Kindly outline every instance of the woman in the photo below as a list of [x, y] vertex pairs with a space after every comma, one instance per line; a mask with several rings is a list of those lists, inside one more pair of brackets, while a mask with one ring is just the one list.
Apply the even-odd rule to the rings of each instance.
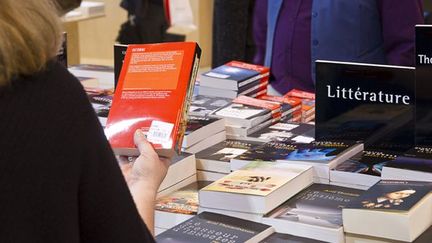
[[95, 115], [79, 82], [57, 62], [53, 61], [61, 42], [61, 23], [50, 0], [2, 0], [0, 10], [0, 223], [0, 242], [132, 242], [154, 242], [150, 232], [153, 227], [153, 207], [157, 189], [166, 173], [168, 161], [159, 159], [151, 146], [140, 132], [135, 133], [135, 139], [141, 154], [131, 169], [125, 173], [126, 181], [123, 176]]

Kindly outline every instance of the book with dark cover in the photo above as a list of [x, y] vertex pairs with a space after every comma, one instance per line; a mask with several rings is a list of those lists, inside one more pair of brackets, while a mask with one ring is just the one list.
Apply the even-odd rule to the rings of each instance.
[[222, 107], [226, 106], [231, 103], [231, 99], [216, 97], [197, 95], [192, 98], [191, 104], [189, 108], [189, 115], [198, 116], [207, 116]]
[[356, 200], [349, 204], [346, 208], [353, 209], [381, 210], [390, 212], [401, 211], [408, 211], [427, 195], [432, 191], [432, 183], [422, 182], [403, 181], [387, 180], [385, 181], [381, 181], [374, 185]]
[[261, 243], [324, 243], [324, 241], [315, 240], [297, 236], [286, 234], [277, 233], [273, 233], [273, 234], [263, 240]]
[[120, 44], [114, 44], [114, 87], [118, 86], [117, 85], [120, 74], [122, 68], [128, 45]]
[[335, 169], [337, 171], [356, 173], [374, 176], [380, 177], [383, 167], [391, 161], [397, 158], [398, 154], [392, 152], [380, 151], [366, 150], [357, 154], [346, 161], [338, 165]]
[[264, 83], [268, 81], [269, 69], [270, 68], [262, 66], [236, 61], [232, 61], [223, 65], [213, 69], [201, 75], [200, 82], [202, 86], [227, 89], [228, 90], [237, 90], [246, 85], [257, 80]]
[[418, 146], [406, 152], [405, 156], [400, 156], [393, 161], [387, 163], [386, 167], [389, 167], [416, 171], [432, 173], [432, 147], [420, 147]]
[[225, 162], [229, 163], [231, 159], [235, 157], [244, 153], [250, 149], [260, 145], [263, 143], [257, 142], [253, 142], [238, 140], [227, 139], [226, 141], [222, 142], [200, 152], [196, 154], [197, 161], [201, 159], [210, 160]]
[[208, 185], [212, 183], [211, 181], [197, 181], [170, 194], [157, 199], [156, 201], [155, 210], [160, 211], [171, 213], [191, 215], [196, 215], [198, 211], [199, 204], [198, 195], [198, 191]]
[[[307, 136], [314, 130], [315, 126], [308, 124], [302, 124], [283, 122], [278, 122], [277, 124], [271, 125], [252, 134], [248, 135], [248, 137], [261, 141], [267, 142], [270, 141], [277, 141], [282, 142], [291, 141], [291, 139], [297, 136], [302, 135]], [[313, 131], [311, 136], [313, 138]]]
[[357, 199], [364, 191], [351, 188], [337, 186], [324, 184], [313, 184], [265, 216], [265, 217], [270, 218], [292, 221], [301, 223], [333, 228], [338, 228], [342, 226], [342, 209], [352, 201]]
[[187, 126], [185, 133], [185, 137], [186, 136], [192, 133], [197, 130], [215, 122], [221, 120], [217, 118], [205, 117], [201, 117], [189, 116]]
[[415, 123], [414, 119], [416, 102], [415, 97], [415, 69], [411, 67], [353, 63], [324, 61], [316, 61], [316, 81], [316, 140], [348, 140], [364, 142], [366, 148], [372, 147], [376, 149], [382, 149], [403, 152], [414, 146], [415, 135], [414, 131]]
[[417, 100], [416, 109], [416, 146], [432, 146], [432, 97], [430, 93], [432, 89], [432, 84], [430, 81], [432, 74], [432, 26], [428, 25], [416, 25], [416, 102]]
[[347, 141], [343, 142], [319, 141], [315, 141], [308, 144], [292, 143], [270, 142], [264, 144], [237, 157], [236, 159], [248, 160], [257, 161], [255, 160], [272, 161], [279, 160], [302, 161], [310, 161], [316, 163], [321, 163], [325, 164], [334, 159], [340, 154], [345, 152], [357, 143]]
[[156, 237], [156, 241], [160, 243], [179, 243], [202, 242], [228, 242], [232, 243], [249, 242], [258, 242], [272, 233], [273, 231], [272, 227], [262, 224], [254, 222], [218, 214], [206, 212], [199, 214], [191, 219], [168, 230]]

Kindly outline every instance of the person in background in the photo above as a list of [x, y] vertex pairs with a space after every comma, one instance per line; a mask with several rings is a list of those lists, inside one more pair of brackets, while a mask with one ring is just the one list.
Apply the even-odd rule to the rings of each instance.
[[154, 242], [153, 233], [154, 204], [157, 190], [167, 171], [169, 160], [160, 159], [141, 132], [137, 131], [134, 138], [141, 155], [136, 160], [131, 168], [122, 172], [95, 114], [79, 81], [54, 59], [61, 44], [61, 23], [53, 2], [49, 0], [2, 0], [0, 11], [0, 203], [0, 243], [39, 242], [43, 243], [74, 242], [88, 243], [103, 242]]
[[254, 38], [256, 46], [255, 63], [271, 67], [271, 75], [269, 89], [271, 94], [282, 95], [294, 88], [314, 92], [315, 86], [315, 60], [326, 60], [413, 66], [414, 65], [415, 25], [423, 23], [423, 7], [422, 0], [402, 0], [398, 1], [386, 0], [274, 0], [257, 0], [255, 5], [254, 22]]
[[83, 0], [54, 0], [54, 3], [57, 4], [58, 12], [59, 10], [60, 15], [63, 15], [72, 10], [79, 7], [82, 1]]

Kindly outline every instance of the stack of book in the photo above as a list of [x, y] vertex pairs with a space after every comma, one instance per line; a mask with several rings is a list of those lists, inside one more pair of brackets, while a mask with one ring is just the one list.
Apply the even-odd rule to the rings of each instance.
[[241, 139], [248, 141], [271, 142], [269, 141], [284, 142], [309, 143], [314, 141], [315, 126], [310, 124], [288, 122], [280, 121], [279, 123], [273, 124], [247, 136]]
[[209, 180], [214, 181], [219, 179], [225, 176], [231, 172], [231, 167], [230, 160], [238, 156], [252, 148], [256, 147], [262, 144], [261, 142], [251, 142], [240, 140], [228, 139], [196, 154], [197, 170], [197, 175], [200, 180]]
[[226, 131], [228, 136], [233, 137], [245, 137], [255, 132], [280, 120], [282, 115], [281, 110], [281, 105], [275, 102], [263, 100], [245, 96], [239, 96], [232, 101], [232, 103], [215, 111], [212, 115], [213, 116], [226, 119]]
[[400, 179], [414, 181], [423, 181], [432, 182], [432, 147], [418, 146], [407, 152], [404, 156], [400, 156], [384, 165], [382, 174], [382, 178], [387, 180], [391, 180]]
[[189, 115], [194, 116], [205, 117], [209, 116], [217, 110], [221, 108], [226, 106], [232, 102], [232, 99], [226, 98], [216, 97], [212, 96], [196, 95], [197, 96], [193, 96], [190, 107], [189, 108]]
[[[391, 180], [387, 181], [383, 180], [376, 184], [343, 209], [343, 219], [344, 229], [346, 233], [364, 236], [368, 236], [397, 241], [412, 242], [418, 238], [422, 238], [421, 234], [427, 234], [430, 236], [431, 232], [426, 231], [432, 226], [432, 183], [422, 182], [413, 182], [398, 180]], [[425, 242], [430, 242], [430, 238]]]
[[273, 226], [277, 232], [291, 234], [323, 241], [327, 242], [344, 243], [344, 233], [342, 219], [342, 209], [353, 200], [358, 198], [364, 191], [355, 189], [324, 184], [313, 184], [302, 191], [281, 205], [271, 212], [264, 216], [262, 222]]
[[286, 94], [285, 97], [296, 98], [301, 99], [302, 105], [301, 112], [296, 112], [294, 117], [292, 118], [294, 122], [299, 122], [306, 123], [314, 121], [315, 117], [315, 94], [310, 92], [302, 91], [297, 89], [293, 89]]
[[279, 103], [281, 106], [281, 120], [286, 121], [293, 121], [294, 115], [299, 113], [299, 112], [302, 108], [302, 100], [298, 98], [285, 96], [287, 97], [273, 96], [267, 95], [263, 95], [257, 98], [259, 98], [259, 99], [271, 101]]
[[219, 118], [205, 117], [189, 116], [185, 133], [182, 146], [183, 151], [194, 154], [223, 141], [225, 141], [226, 137], [225, 126], [225, 121]]
[[200, 212], [207, 211], [229, 215], [249, 220], [260, 221], [263, 215], [269, 212], [285, 201], [299, 192], [311, 184], [313, 179], [313, 172], [310, 166], [281, 163], [254, 162], [239, 170], [235, 171], [200, 190], [199, 194], [200, 204]]
[[363, 144], [352, 142], [347, 142], [315, 141], [309, 144], [303, 144], [284, 142], [269, 142], [255, 148], [249, 150], [241, 155], [236, 157], [231, 160], [231, 169], [234, 171], [243, 167], [254, 161], [279, 162], [290, 164], [300, 164], [313, 166], [314, 176], [314, 182], [329, 183], [330, 177], [330, 170], [354, 155], [363, 150]]
[[381, 180], [382, 171], [384, 166], [394, 160], [398, 157], [398, 153], [368, 148], [361, 152], [360, 152], [344, 162], [338, 165], [337, 167], [330, 171], [330, 183], [334, 185], [346, 186], [356, 188], [364, 189], [364, 190], [368, 189], [379, 181]]
[[180, 189], [168, 194], [163, 196], [159, 195], [156, 201], [155, 210], [155, 228], [159, 231], [164, 231], [169, 229], [197, 215], [199, 203], [198, 196], [198, 191], [212, 182], [209, 181], [195, 181]]
[[269, 76], [269, 68], [257, 65], [236, 61], [232, 61], [230, 62], [211, 70], [205, 73], [200, 76], [200, 81], [199, 94], [209, 96], [223, 97], [232, 99], [240, 95], [244, 95], [253, 97], [257, 97], [267, 93], [267, 87]]

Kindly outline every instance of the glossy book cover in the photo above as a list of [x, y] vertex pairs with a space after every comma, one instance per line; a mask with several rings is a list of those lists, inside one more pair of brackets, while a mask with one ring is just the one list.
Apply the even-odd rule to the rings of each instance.
[[293, 165], [286, 163], [276, 163], [256, 162], [252, 162], [240, 170], [235, 171], [219, 180], [204, 188], [201, 190], [212, 191], [227, 192], [232, 193], [245, 194], [259, 196], [266, 196], [298, 176], [312, 168], [309, 166], [297, 165]]
[[432, 183], [424, 182], [397, 181], [393, 180], [386, 180], [379, 182], [373, 186], [360, 197], [347, 206], [347, 208], [354, 209], [382, 210], [387, 211], [408, 211], [427, 195], [432, 191]]
[[338, 228], [342, 226], [342, 208], [343, 208], [352, 201], [360, 197], [360, 196], [364, 191], [356, 189], [324, 184], [313, 184], [265, 216], [265, 217], [302, 223], [333, 228]]
[[207, 116], [213, 112], [221, 108], [226, 106], [231, 103], [232, 100], [227, 98], [215, 97], [205, 96], [201, 95], [197, 95], [192, 98], [192, 101], [189, 109], [189, 113], [190, 115], [201, 116]]
[[182, 139], [186, 126], [188, 102], [192, 96], [193, 88], [199, 64], [200, 50], [198, 44], [191, 42], [172, 43], [129, 45], [127, 51], [118, 84], [115, 93], [105, 132], [114, 151], [118, 154], [133, 155], [137, 154], [133, 140], [133, 134], [139, 128], [147, 135], [147, 139], [152, 143], [159, 154], [170, 156], [176, 151], [180, 151]]
[[219, 143], [196, 154], [196, 159], [203, 159], [219, 161], [224, 162], [230, 162], [230, 160], [244, 153], [250, 149], [257, 146], [261, 145], [263, 143], [255, 142], [250, 142], [241, 140], [237, 140], [227, 139], [226, 141]]
[[367, 150], [366, 150], [359, 153], [352, 157], [346, 161], [338, 165], [335, 169], [337, 171], [349, 172], [362, 174], [376, 176], [380, 177], [382, 172], [382, 168], [388, 164], [389, 162], [395, 160], [399, 154], [392, 152]]
[[167, 212], [180, 214], [193, 215], [197, 214], [199, 205], [198, 195], [198, 191], [204, 187], [212, 183], [213, 182], [207, 181], [197, 181], [171, 194], [157, 199], [155, 207], [155, 210]]

